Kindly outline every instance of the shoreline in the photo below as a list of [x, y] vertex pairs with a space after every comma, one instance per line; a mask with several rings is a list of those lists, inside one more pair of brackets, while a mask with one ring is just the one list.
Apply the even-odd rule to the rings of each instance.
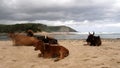
[[[83, 40], [87, 38], [88, 34], [76, 34], [63, 32], [57, 32], [53, 33], [55, 32], [51, 33], [41, 32], [43, 33], [36, 33], [33, 35], [39, 35], [37, 36], [41, 35], [45, 35], [51, 37], [53, 37], [59, 40]], [[102, 35], [98, 35], [102, 38], [101, 39], [105, 40], [108, 39], [112, 40], [110, 39], [115, 40], [120, 40], [120, 35], [115, 35], [107, 34], [109, 35], [104, 34]], [[0, 40], [3, 40], [1, 39], [5, 40], [6, 39], [7, 40], [8, 39], [7, 34], [8, 33], [0, 33]], [[26, 34], [24, 33], [19, 33], [22, 34]], [[96, 36], [98, 36], [97, 34]]]
[[[101, 38], [102, 41], [120, 41], [120, 38]], [[6, 38], [0, 38], [0, 41], [9, 41], [11, 39], [7, 37], [8, 38], [4, 37]], [[56, 39], [59, 40], [87, 40], [85, 39]]]
[[[86, 39], [56, 39], [59, 41], [82, 41], [86, 42]], [[105, 41], [113, 41], [118, 42], [116, 41], [120, 42], [120, 39], [102, 39], [100, 40], [104, 42]], [[10, 37], [9, 39], [0, 39], [0, 41], [11, 41]]]

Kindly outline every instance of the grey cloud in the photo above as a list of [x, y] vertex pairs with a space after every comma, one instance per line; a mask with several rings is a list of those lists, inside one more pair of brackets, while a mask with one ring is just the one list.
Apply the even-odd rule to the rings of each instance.
[[[107, 9], [108, 11], [113, 3], [113, 0], [107, 0], [103, 1], [103, 0], [98, 1], [94, 0], [63, 0], [55, 2], [54, 0], [28, 0], [30, 1], [24, 0], [11, 0], [11, 3], [10, 0], [1, 0], [0, 3], [1, 4], [0, 7], [0, 18], [1, 22], [3, 20], [20, 21], [26, 21], [43, 20], [62, 20], [60, 21], [71, 20], [79, 21], [90, 20], [88, 21], [100, 20], [111, 19], [119, 21], [119, 15], [116, 15], [116, 13], [107, 11]], [[109, 15], [106, 14], [110, 13], [111, 14], [111, 18]], [[115, 18], [112, 18], [113, 17]]]

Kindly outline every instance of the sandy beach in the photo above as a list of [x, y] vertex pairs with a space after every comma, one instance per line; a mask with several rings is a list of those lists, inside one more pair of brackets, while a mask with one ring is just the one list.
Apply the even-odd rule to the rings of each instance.
[[54, 62], [52, 58], [50, 59], [46, 59], [38, 57], [38, 53], [41, 53], [38, 51], [34, 51], [34, 47], [32, 46], [13, 46], [12, 40], [11, 42], [10, 40], [4, 41], [0, 41], [0, 68], [120, 68], [120, 40], [116, 40], [118, 39], [114, 40], [102, 40], [102, 45], [98, 47], [99, 46], [88, 46], [83, 44], [86, 44], [85, 40], [58, 40], [59, 44], [65, 47], [70, 50], [70, 55], [67, 57], [57, 62]]

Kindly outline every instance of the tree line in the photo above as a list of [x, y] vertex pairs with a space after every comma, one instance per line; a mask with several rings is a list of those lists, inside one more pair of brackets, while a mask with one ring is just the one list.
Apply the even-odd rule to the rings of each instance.
[[1, 24], [0, 27], [0, 33], [4, 33], [13, 32], [25, 32], [30, 29], [31, 30], [33, 30], [35, 32], [39, 31], [40, 33], [43, 29], [43, 32], [47, 26], [42, 24], [36, 24], [32, 23], [29, 23], [25, 24], [19, 24], [9, 25], [5, 25]]
[[0, 33], [4, 33], [13, 32], [25, 32], [30, 29], [31, 30], [34, 32], [40, 32], [44, 31], [49, 32], [65, 32], [65, 31], [69, 32], [67, 31], [72, 32], [77, 32], [75, 30], [70, 28], [71, 27], [61, 26], [48, 26], [43, 24], [35, 23], [25, 23], [23, 24], [18, 24], [6, 25], [0, 24]]

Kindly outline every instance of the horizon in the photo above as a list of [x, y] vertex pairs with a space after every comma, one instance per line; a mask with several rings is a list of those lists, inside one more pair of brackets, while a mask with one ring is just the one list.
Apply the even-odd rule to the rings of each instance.
[[[102, 25], [107, 26], [111, 28], [112, 27], [117, 27], [115, 26], [119, 27], [119, 24], [114, 24], [116, 25], [110, 24], [104, 24], [106, 25], [103, 24], [99, 25], [101, 24], [93, 24], [85, 23], [83, 22], [81, 26], [77, 27], [79, 26], [76, 27], [76, 25], [79, 25], [77, 23], [71, 24], [64, 24], [62, 23], [58, 25], [49, 23], [50, 24], [43, 23], [45, 22], [41, 23], [39, 23], [35, 22], [37, 23], [31, 22], [34, 24], [41, 24], [49, 26], [66, 26], [71, 28], [77, 31], [78, 32], [84, 32], [82, 33], [90, 32], [103, 33], [120, 33], [119, 28], [118, 31], [108, 31], [108, 29], [106, 29], [106, 31], [101, 29], [99, 29], [103, 31], [99, 31], [98, 27], [99, 28], [103, 26]], [[4, 24], [2, 25], [7, 25], [20, 24], [26, 24], [24, 23], [6, 23], [8, 24]], [[78, 28], [84, 29], [85, 28], [89, 28], [84, 30], [79, 30]], [[97, 31], [93, 29], [96, 29], [97, 27]], [[26, 23], [30, 24], [27, 22], [26, 22]], [[71, 27], [71, 25], [72, 25], [72, 26]], [[91, 27], [88, 27], [89, 26]], [[104, 29], [104, 28], [103, 27], [103, 29]], [[117, 29], [116, 28], [116, 30], [117, 30]]]

